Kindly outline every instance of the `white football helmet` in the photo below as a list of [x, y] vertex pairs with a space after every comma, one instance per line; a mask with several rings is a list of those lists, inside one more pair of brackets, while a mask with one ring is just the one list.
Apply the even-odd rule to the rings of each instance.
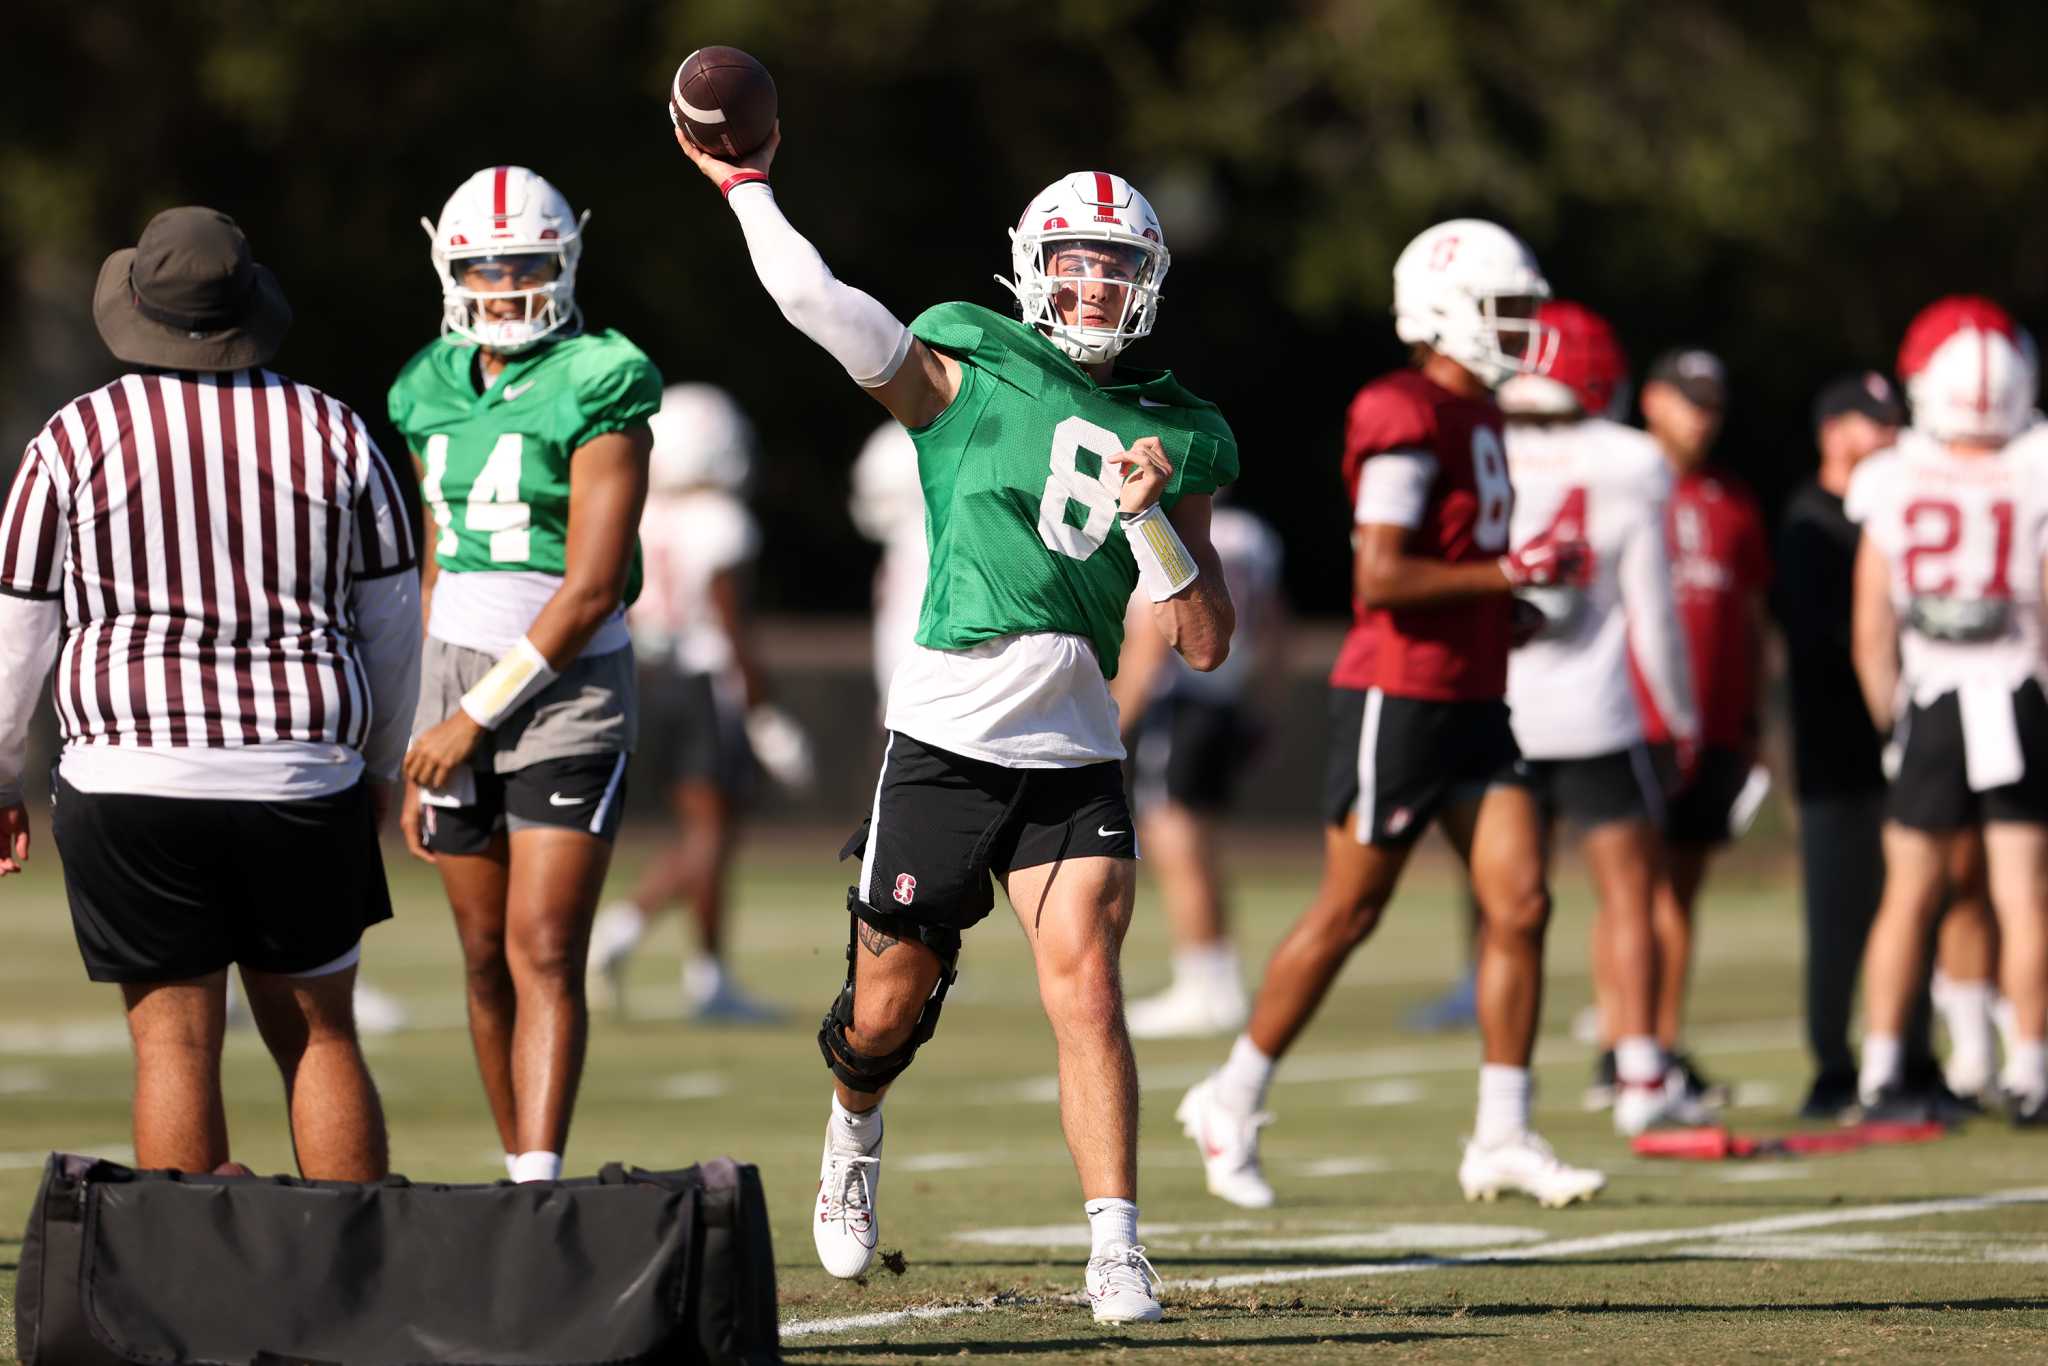
[[[1514, 234], [1493, 223], [1475, 218], [1442, 222], [1425, 230], [1405, 247], [1393, 267], [1394, 301], [1397, 334], [1403, 342], [1428, 346], [1458, 362], [1491, 389], [1514, 374], [1546, 374], [1556, 346], [1556, 330], [1534, 318], [1535, 304], [1551, 292], [1531, 251]], [[1509, 299], [1528, 300], [1527, 316], [1503, 315], [1501, 303]]]
[[913, 439], [899, 422], [891, 420], [879, 425], [865, 442], [853, 466], [849, 511], [856, 526], [869, 541], [887, 542], [908, 526], [924, 527], [925, 505], [917, 452]]
[[[464, 182], [446, 202], [437, 223], [420, 220], [431, 240], [431, 261], [444, 295], [443, 334], [451, 332], [500, 353], [517, 353], [556, 333], [573, 335], [582, 325], [574, 299], [575, 274], [581, 251], [581, 231], [590, 214], [577, 217], [565, 197], [541, 176], [524, 167], [503, 165], [481, 170]], [[557, 265], [554, 278], [535, 287], [496, 291], [478, 291], [462, 284], [464, 264], [483, 260], [550, 255]], [[487, 316], [481, 301], [510, 298], [523, 303], [523, 313], [510, 319]]]
[[712, 487], [738, 494], [750, 480], [755, 439], [753, 426], [727, 392], [709, 384], [687, 383], [665, 388], [660, 409], [647, 420], [653, 440], [650, 462], [650, 493], [675, 493], [699, 487]]
[[1982, 296], [1947, 296], [1924, 308], [1908, 328], [1898, 356], [1898, 371], [1908, 393], [1913, 427], [1938, 440], [2007, 441], [2031, 425], [2037, 386], [2037, 357], [2032, 337], [1998, 304]]
[[[1157, 216], [1146, 198], [1121, 177], [1101, 172], [1075, 172], [1044, 188], [1027, 206], [1011, 234], [1014, 279], [996, 278], [1015, 295], [1022, 321], [1045, 332], [1051, 341], [1076, 362], [1093, 365], [1112, 359], [1130, 343], [1149, 334], [1155, 322], [1160, 291], [1171, 262]], [[1101, 248], [1100, 277], [1122, 282], [1107, 295], [1118, 312], [1112, 323], [1063, 322], [1059, 316], [1055, 296], [1073, 289], [1061, 286], [1052, 268], [1061, 246], [1070, 242]]]

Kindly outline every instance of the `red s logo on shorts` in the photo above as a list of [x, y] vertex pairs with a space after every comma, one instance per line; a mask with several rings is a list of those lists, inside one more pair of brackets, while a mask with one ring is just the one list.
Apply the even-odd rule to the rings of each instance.
[[893, 898], [903, 905], [910, 905], [914, 899], [917, 885], [916, 877], [908, 873], [902, 873], [896, 879]]

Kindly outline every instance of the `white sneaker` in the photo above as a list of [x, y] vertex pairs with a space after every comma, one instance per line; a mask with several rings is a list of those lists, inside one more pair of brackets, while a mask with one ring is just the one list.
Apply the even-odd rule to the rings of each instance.
[[684, 971], [683, 989], [691, 1017], [697, 1021], [733, 1024], [765, 1024], [778, 1022], [784, 1017], [781, 1010], [746, 993], [731, 975], [714, 962], [708, 963], [709, 971], [702, 971], [708, 960], [698, 959], [691, 962]]
[[1197, 1038], [1233, 1033], [1241, 1027], [1248, 1012], [1243, 988], [1235, 980], [1207, 982], [1179, 976], [1165, 991], [1129, 1003], [1127, 1010], [1128, 1031], [1133, 1039]]
[[1258, 1151], [1258, 1130], [1273, 1120], [1270, 1112], [1241, 1112], [1226, 1105], [1219, 1099], [1214, 1076], [1199, 1082], [1186, 1093], [1174, 1114], [1186, 1133], [1198, 1145], [1204, 1164], [1209, 1192], [1242, 1208], [1259, 1209], [1271, 1207], [1276, 1200], [1273, 1189], [1264, 1177]]
[[1626, 1137], [1636, 1136], [1654, 1126], [1672, 1121], [1672, 1106], [1665, 1086], [1654, 1084], [1621, 1084], [1615, 1088], [1612, 1110], [1613, 1126], [1617, 1134]]
[[1559, 1160], [1550, 1147], [1539, 1135], [1525, 1131], [1511, 1140], [1490, 1146], [1468, 1139], [1459, 1171], [1459, 1181], [1468, 1201], [1493, 1201], [1504, 1191], [1529, 1195], [1545, 1207], [1562, 1208], [1578, 1200], [1588, 1199], [1604, 1187], [1605, 1175], [1595, 1170], [1570, 1167]]
[[1153, 1289], [1164, 1287], [1144, 1254], [1144, 1246], [1134, 1245], [1118, 1251], [1091, 1257], [1086, 1266], [1085, 1285], [1094, 1320], [1099, 1323], [1157, 1322], [1164, 1313]]
[[353, 1007], [358, 1030], [366, 1035], [390, 1035], [402, 1031], [409, 1024], [409, 1013], [397, 998], [358, 979], [354, 988]]
[[873, 1259], [878, 1231], [875, 1202], [879, 1181], [881, 1140], [867, 1152], [837, 1146], [829, 1129], [821, 1167], [820, 1182], [814, 1206], [813, 1240], [822, 1265], [832, 1276], [850, 1280], [863, 1274]]

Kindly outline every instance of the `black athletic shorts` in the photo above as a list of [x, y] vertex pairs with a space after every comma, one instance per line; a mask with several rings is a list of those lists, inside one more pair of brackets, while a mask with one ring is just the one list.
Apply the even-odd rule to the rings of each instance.
[[423, 842], [431, 852], [465, 855], [484, 854], [499, 832], [538, 827], [576, 830], [612, 842], [621, 822], [625, 798], [628, 755], [620, 751], [545, 760], [505, 773], [475, 770], [475, 802], [460, 807], [422, 806]]
[[[1731, 817], [1736, 802], [1748, 781], [1753, 762], [1740, 751], [1723, 747], [1702, 748], [1692, 781], [1675, 792], [1667, 802], [1664, 835], [1671, 844], [1718, 845], [1732, 840]], [[1664, 771], [1675, 772], [1675, 762], [1666, 745], [1652, 749]]]
[[1522, 759], [1513, 767], [1512, 781], [1529, 789], [1548, 820], [1566, 822], [1584, 831], [1615, 822], [1644, 820], [1661, 829], [1666, 812], [1662, 780], [1649, 747], [1639, 742], [1627, 749], [1594, 756], [1565, 759]]
[[863, 856], [856, 896], [870, 908], [900, 919], [956, 934], [987, 917], [994, 905], [993, 875], [1081, 857], [1136, 858], [1137, 848], [1120, 763], [1108, 761], [1067, 768], [1011, 768], [944, 750], [891, 731], [871, 814], [842, 850], [841, 857]]
[[1512, 769], [1520, 757], [1504, 701], [1437, 701], [1390, 696], [1377, 689], [1330, 688], [1330, 735], [1324, 810], [1327, 822], [1338, 827], [1356, 809], [1359, 842], [1399, 846], [1416, 840], [1447, 802], [1480, 795], [1488, 785], [1512, 780]]
[[753, 775], [753, 758], [746, 736], [743, 712], [736, 699], [723, 697], [715, 677], [706, 673], [685, 673], [667, 658], [641, 665], [638, 676], [639, 744], [631, 771], [636, 781], [652, 781], [664, 792], [681, 782], [706, 782], [735, 800], [744, 795]]
[[159, 983], [203, 976], [235, 963], [263, 973], [306, 973], [343, 957], [358, 944], [366, 928], [391, 917], [392, 911], [366, 783], [329, 796], [287, 801], [225, 800], [79, 791], [59, 777], [54, 782], [53, 836], [60, 856], [77, 943], [92, 981]]
[[2020, 782], [1978, 792], [1969, 787], [1960, 704], [1956, 693], [1944, 694], [1925, 707], [1911, 706], [1900, 722], [1901, 760], [1887, 797], [1887, 818], [1913, 829], [1940, 832], [1976, 826], [1988, 821], [2048, 823], [2048, 703], [2039, 684], [2029, 681], [2014, 694], [2013, 703], [2024, 768]]
[[1231, 804], [1240, 779], [1251, 762], [1261, 738], [1259, 728], [1239, 702], [1167, 695], [1150, 703], [1142, 717], [1133, 749], [1132, 795], [1140, 810], [1167, 801], [1204, 813], [1221, 812]]

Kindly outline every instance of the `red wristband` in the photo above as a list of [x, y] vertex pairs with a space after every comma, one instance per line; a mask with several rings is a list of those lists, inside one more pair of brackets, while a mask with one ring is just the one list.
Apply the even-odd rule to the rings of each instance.
[[736, 172], [721, 183], [720, 188], [721, 195], [729, 198], [730, 193], [736, 188], [742, 185], [755, 182], [766, 182], [769, 178], [765, 172], [751, 169], [743, 169]]

